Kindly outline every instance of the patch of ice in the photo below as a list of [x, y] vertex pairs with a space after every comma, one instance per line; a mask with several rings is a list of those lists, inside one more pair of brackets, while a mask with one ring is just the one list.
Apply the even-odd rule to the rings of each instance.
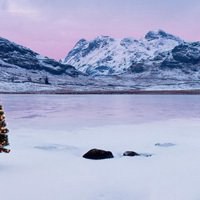
[[156, 143], [155, 146], [162, 147], [171, 147], [177, 145], [173, 143]]

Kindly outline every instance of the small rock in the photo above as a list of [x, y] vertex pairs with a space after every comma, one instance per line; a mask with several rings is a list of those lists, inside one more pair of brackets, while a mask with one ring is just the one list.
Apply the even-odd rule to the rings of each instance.
[[90, 150], [82, 156], [87, 159], [99, 160], [102, 159], [107, 159], [114, 158], [114, 157], [111, 151], [107, 151], [99, 149], [92, 149]]
[[135, 156], [139, 156], [141, 155], [133, 151], [127, 151], [123, 153], [123, 156], [130, 156], [131, 157]]

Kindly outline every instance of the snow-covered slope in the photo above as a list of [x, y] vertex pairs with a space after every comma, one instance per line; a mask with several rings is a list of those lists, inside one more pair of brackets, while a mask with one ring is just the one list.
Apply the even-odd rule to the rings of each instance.
[[162, 60], [164, 54], [164, 56], [175, 47], [185, 42], [177, 37], [160, 30], [156, 31], [151, 31], [146, 34], [144, 38], [137, 40], [132, 38], [116, 39], [112, 38], [108, 36], [102, 36], [98, 37], [91, 41], [86, 41], [85, 39], [81, 39], [69, 53], [63, 62], [74, 66], [81, 71], [88, 74], [97, 75], [106, 75], [121, 74], [128, 71], [135, 72], [141, 72], [141, 68], [137, 66], [141, 64], [144, 65], [152, 65], [152, 60], [160, 62], [160, 58]]
[[32, 82], [41, 83], [45, 82], [45, 77], [56, 76], [68, 76], [75, 77], [82, 74], [73, 67], [69, 65], [62, 64], [52, 59], [42, 56], [27, 48], [14, 43], [7, 40], [3, 38], [0, 38], [0, 70], [1, 72], [0, 77], [0, 81], [21, 82]]

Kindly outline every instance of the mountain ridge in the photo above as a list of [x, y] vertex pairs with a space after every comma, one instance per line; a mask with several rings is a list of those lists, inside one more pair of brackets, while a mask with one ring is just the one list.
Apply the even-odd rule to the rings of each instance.
[[27, 48], [0, 37], [0, 92], [21, 92], [60, 91], [65, 93], [84, 92], [96, 91], [100, 93], [104, 91], [122, 91], [145, 90], [198, 90], [200, 86], [200, 42], [187, 42], [176, 36], [167, 33], [161, 30], [148, 32], [144, 37], [138, 40], [134, 38], [129, 37], [121, 39], [117, 39], [107, 36], [97, 36], [94, 40], [88, 41], [84, 39], [79, 40], [74, 47], [69, 53], [67, 57], [60, 62], [41, 55]]
[[[133, 67], [135, 64], [144, 65], [153, 65], [166, 54], [171, 51], [177, 46], [186, 43], [185, 41], [178, 37], [168, 33], [162, 30], [157, 30], [155, 31], [150, 31], [142, 38], [137, 40], [137, 39], [129, 37], [130, 38], [117, 39], [107, 36], [99, 36], [92, 40], [88, 41], [84, 39], [79, 40], [74, 47], [63, 60], [63, 63], [70, 64], [74, 66], [79, 70], [89, 75], [117, 75], [130, 72], [130, 71], [134, 72]], [[136, 66], [135, 72], [138, 71]]]
[[45, 82], [45, 78], [49, 76], [65, 76], [76, 77], [83, 74], [77, 70], [73, 66], [69, 65], [63, 64], [55, 60], [41, 55], [35, 52], [28, 48], [10, 41], [4, 38], [0, 37], [0, 67], [1, 73], [0, 80], [2, 81], [4, 80], [14, 82], [31, 82], [41, 83]]

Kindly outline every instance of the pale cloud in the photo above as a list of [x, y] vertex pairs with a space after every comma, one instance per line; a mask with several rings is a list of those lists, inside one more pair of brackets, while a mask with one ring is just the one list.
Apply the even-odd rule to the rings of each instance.
[[14, 15], [25, 16], [29, 17], [38, 16], [39, 14], [39, 10], [35, 7], [30, 4], [30, 1], [24, 0], [0, 0], [0, 6], [1, 10], [2, 10], [6, 12], [9, 14]]

